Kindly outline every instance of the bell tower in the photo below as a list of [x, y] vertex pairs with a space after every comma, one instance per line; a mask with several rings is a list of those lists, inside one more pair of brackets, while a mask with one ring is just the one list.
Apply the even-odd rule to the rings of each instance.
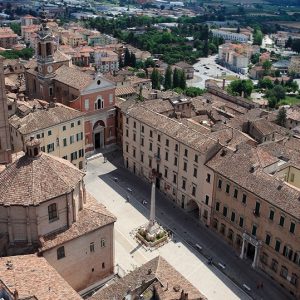
[[47, 18], [45, 10], [43, 9], [40, 16], [41, 24], [40, 28], [38, 32], [37, 51], [37, 66], [39, 86], [38, 88], [39, 90], [38, 94], [42, 99], [49, 100], [53, 99], [53, 89], [51, 80], [55, 75], [53, 64], [54, 62], [54, 38], [50, 29], [47, 25]]
[[9, 131], [8, 114], [7, 97], [6, 99], [5, 85], [4, 72], [3, 62], [4, 58], [0, 55], [0, 164], [7, 164], [11, 162], [11, 150], [10, 135]]

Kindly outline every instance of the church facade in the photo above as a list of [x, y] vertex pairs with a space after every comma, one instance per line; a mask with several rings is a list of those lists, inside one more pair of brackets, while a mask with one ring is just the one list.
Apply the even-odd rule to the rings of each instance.
[[45, 100], [49, 102], [56, 101], [81, 111], [85, 113], [85, 150], [86, 154], [92, 154], [93, 152], [112, 144], [116, 143], [115, 118], [115, 87], [114, 83], [105, 78], [100, 74], [90, 74], [83, 72], [71, 64], [71, 58], [59, 51], [56, 46], [51, 31], [47, 26], [46, 18], [42, 15], [42, 24], [38, 34], [37, 50], [36, 61], [31, 62], [26, 69], [25, 75], [28, 98], [36, 98]]

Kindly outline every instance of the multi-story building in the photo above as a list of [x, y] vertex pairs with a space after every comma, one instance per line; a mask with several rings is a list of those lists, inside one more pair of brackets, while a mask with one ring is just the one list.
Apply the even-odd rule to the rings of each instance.
[[249, 61], [252, 55], [258, 53], [260, 51], [258, 46], [253, 46], [246, 44], [237, 44], [225, 43], [227, 44], [220, 45], [219, 48], [218, 53], [218, 57], [219, 63], [224, 65], [232, 70], [236, 72], [245, 73], [247, 73], [248, 69]]
[[83, 72], [71, 64], [71, 58], [66, 59], [67, 55], [63, 54], [58, 50], [55, 51], [55, 42], [50, 30], [47, 26], [46, 17], [43, 15], [41, 28], [38, 33], [38, 43], [37, 60], [28, 67], [25, 73], [27, 93], [30, 98], [36, 98], [45, 100], [49, 102], [54, 101], [54, 97], [59, 102], [85, 113], [85, 152], [91, 154], [96, 150], [115, 143], [115, 128], [114, 117], [115, 110], [114, 106], [115, 96], [115, 87], [112, 82], [104, 78], [99, 74], [90, 74]]
[[58, 157], [68, 160], [80, 169], [82, 169], [85, 165], [84, 114], [81, 112], [58, 103], [50, 103], [44, 102], [40, 108], [33, 107], [32, 111], [24, 113], [18, 108], [16, 114], [9, 119], [10, 126], [11, 142], [13, 152], [24, 151], [26, 142], [32, 137], [39, 139], [41, 143], [41, 147], [42, 151], [46, 152]]
[[115, 217], [100, 204], [87, 192], [83, 181], [84, 173], [66, 160], [52, 156], [40, 150], [40, 141], [34, 138], [26, 143], [25, 154], [16, 160], [0, 173], [0, 230], [1, 234], [0, 247], [1, 255], [23, 254], [37, 252], [44, 257], [71, 286], [74, 290], [79, 291], [113, 274], [114, 262], [114, 244], [113, 235]]
[[227, 148], [222, 149], [206, 164], [214, 173], [212, 227], [223, 236], [226, 241], [239, 253], [241, 259], [248, 258], [252, 263], [253, 268], [261, 268], [284, 287], [297, 297], [300, 297], [299, 280], [300, 251], [299, 230], [300, 226], [299, 199], [300, 192], [299, 185], [299, 165], [293, 163], [294, 152], [288, 157], [284, 157], [287, 153], [283, 147], [278, 148], [275, 144], [269, 144], [255, 148], [248, 146], [240, 146], [235, 152]]
[[105, 73], [110, 72], [110, 73], [117, 72], [119, 69], [119, 60], [118, 56], [115, 52], [107, 50], [103, 51], [99, 50], [94, 52], [94, 62], [96, 67], [101, 73]]
[[17, 44], [17, 34], [14, 33], [10, 28], [4, 27], [5, 28], [0, 28], [0, 47], [2, 48], [9, 49], [13, 48], [13, 46]]
[[[153, 169], [157, 171], [159, 175], [156, 181], [156, 186], [175, 202], [179, 206], [192, 213], [198, 218], [206, 224], [210, 224], [210, 213], [213, 183], [213, 173], [205, 166], [205, 162], [217, 152], [221, 147], [217, 139], [213, 139], [203, 134], [197, 130], [193, 130], [179, 120], [168, 117], [171, 115], [179, 115], [186, 116], [190, 115], [191, 103], [185, 99], [174, 101], [174, 105], [167, 100], [150, 100], [141, 105], [133, 105], [128, 107], [128, 103], [124, 102], [124, 109], [122, 112], [123, 135], [122, 139], [123, 147], [123, 155], [126, 168], [130, 169], [134, 173], [148, 180]], [[199, 129], [206, 131], [203, 127]]]
[[213, 37], [223, 38], [226, 41], [238, 42], [243, 43], [247, 43], [250, 39], [248, 35], [240, 33], [233, 32], [222, 30], [214, 29], [210, 30], [212, 31]]

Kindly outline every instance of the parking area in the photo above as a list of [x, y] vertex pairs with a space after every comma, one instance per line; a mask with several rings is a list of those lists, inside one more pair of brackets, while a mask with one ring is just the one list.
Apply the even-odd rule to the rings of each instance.
[[188, 86], [203, 88], [205, 88], [205, 81], [208, 79], [213, 79], [218, 81], [222, 86], [223, 78], [227, 79], [226, 80], [226, 84], [235, 79], [242, 78], [247, 78], [247, 76], [240, 74], [235, 73], [232, 71], [224, 67], [217, 64], [216, 62], [217, 54], [212, 56], [203, 58], [200, 58], [198, 62], [193, 65], [195, 70], [193, 79], [187, 81]]

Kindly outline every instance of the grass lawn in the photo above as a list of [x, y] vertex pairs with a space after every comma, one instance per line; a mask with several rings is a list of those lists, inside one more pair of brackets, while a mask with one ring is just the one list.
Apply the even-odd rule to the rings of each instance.
[[291, 105], [300, 104], [300, 95], [286, 95], [285, 99], [280, 101], [279, 104], [280, 105], [286, 104]]

